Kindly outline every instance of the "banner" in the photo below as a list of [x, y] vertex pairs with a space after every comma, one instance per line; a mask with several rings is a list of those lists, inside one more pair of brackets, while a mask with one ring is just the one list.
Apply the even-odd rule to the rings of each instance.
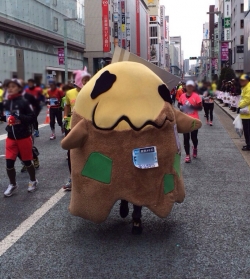
[[58, 59], [59, 65], [64, 65], [65, 64], [64, 49], [65, 48], [58, 48]]
[[126, 23], [125, 2], [124, 0], [121, 0], [121, 4], [120, 2], [121, 8], [121, 47], [125, 49], [127, 48], [126, 41]]
[[110, 42], [109, 25], [109, 7], [108, 0], [102, 0], [102, 16], [103, 40], [103, 52], [110, 52]]
[[138, 56], [140, 56], [140, 0], [136, 0], [136, 51]]
[[229, 59], [229, 46], [228, 42], [224, 42], [222, 43], [221, 44], [221, 61], [228, 61]]

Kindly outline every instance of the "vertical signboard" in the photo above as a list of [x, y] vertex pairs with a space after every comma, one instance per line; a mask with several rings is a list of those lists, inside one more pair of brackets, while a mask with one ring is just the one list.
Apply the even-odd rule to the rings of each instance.
[[58, 48], [58, 59], [59, 65], [64, 65], [65, 61], [64, 60], [64, 48]]
[[118, 11], [118, 0], [113, 0], [113, 13], [114, 29], [114, 45], [115, 47], [118, 46], [119, 29], [118, 24], [119, 20]]
[[224, 0], [224, 40], [229, 41], [227, 40], [231, 40], [231, 0]]
[[221, 44], [221, 61], [228, 61], [229, 59], [229, 46], [228, 42], [224, 42], [222, 43]]
[[121, 0], [121, 44], [122, 48], [126, 49], [126, 20], [125, 5], [125, 1], [123, 0]]
[[102, 0], [102, 15], [103, 39], [103, 52], [109, 52], [110, 50], [110, 42], [109, 25], [109, 7], [108, 0]]
[[136, 0], [136, 51], [138, 56], [140, 56], [140, 0]]
[[160, 53], [160, 62], [163, 68], [165, 68], [165, 35], [166, 31], [165, 24], [165, 6], [160, 6], [160, 24], [161, 36]]

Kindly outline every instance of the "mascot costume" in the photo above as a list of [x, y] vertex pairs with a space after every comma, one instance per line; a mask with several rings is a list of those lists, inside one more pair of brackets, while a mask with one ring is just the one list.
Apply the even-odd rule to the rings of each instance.
[[130, 62], [119, 62], [109, 65], [98, 72], [82, 89], [77, 97], [72, 118], [71, 131], [62, 141], [62, 147], [67, 150], [71, 149], [72, 177], [72, 191], [69, 209], [72, 214], [99, 224], [106, 220], [114, 204], [119, 200], [125, 200], [137, 206], [144, 206], [150, 209], [153, 213], [162, 218], [166, 217], [170, 212], [175, 202], [181, 203], [184, 199], [185, 193], [180, 166], [181, 148], [178, 133], [188, 133], [201, 127], [201, 122], [184, 114], [173, 107], [169, 90], [160, 78], [148, 68], [140, 63]]

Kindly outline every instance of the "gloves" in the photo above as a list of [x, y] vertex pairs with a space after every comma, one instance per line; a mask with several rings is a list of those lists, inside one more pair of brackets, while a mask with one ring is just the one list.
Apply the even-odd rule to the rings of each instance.
[[68, 117], [64, 117], [63, 122], [63, 126], [66, 130], [68, 123]]
[[10, 117], [9, 116], [7, 121], [9, 126], [15, 125], [16, 121], [16, 117], [12, 115]]

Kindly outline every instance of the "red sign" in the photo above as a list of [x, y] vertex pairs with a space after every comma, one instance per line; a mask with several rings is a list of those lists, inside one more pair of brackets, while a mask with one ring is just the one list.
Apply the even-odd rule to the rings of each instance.
[[137, 47], [137, 55], [140, 56], [140, 42], [141, 44], [140, 37], [140, 0], [136, 0], [136, 31], [137, 45], [136, 43]]
[[110, 41], [109, 24], [109, 7], [108, 0], [102, 0], [102, 16], [103, 34], [103, 52], [109, 52], [110, 50]]
[[64, 65], [65, 61], [64, 58], [64, 48], [58, 48], [58, 59], [59, 65]]
[[225, 42], [221, 44], [221, 61], [228, 61], [229, 59], [229, 43], [227, 42]]

